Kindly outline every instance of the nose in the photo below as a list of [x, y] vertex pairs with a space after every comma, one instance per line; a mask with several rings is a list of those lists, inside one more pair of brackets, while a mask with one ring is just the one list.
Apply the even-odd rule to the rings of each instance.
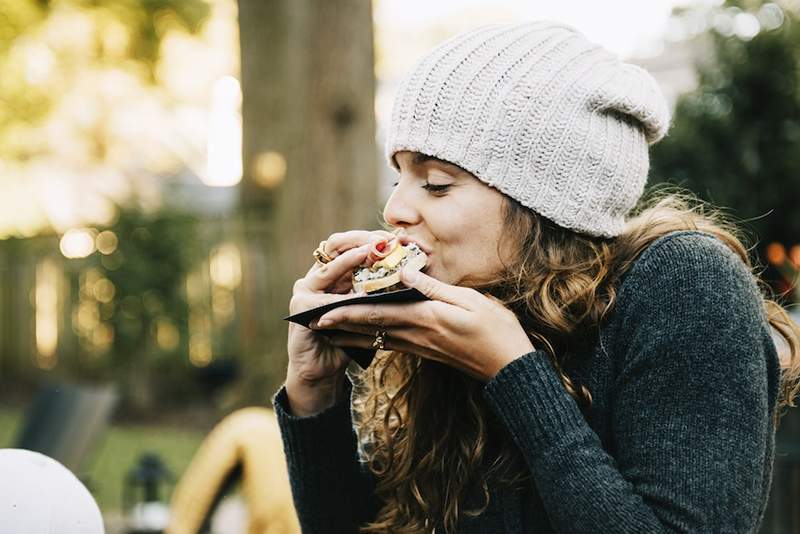
[[412, 188], [410, 181], [399, 177], [399, 182], [386, 202], [383, 212], [383, 218], [389, 224], [396, 227], [406, 227], [415, 225], [420, 222], [420, 214], [418, 210], [415, 206]]

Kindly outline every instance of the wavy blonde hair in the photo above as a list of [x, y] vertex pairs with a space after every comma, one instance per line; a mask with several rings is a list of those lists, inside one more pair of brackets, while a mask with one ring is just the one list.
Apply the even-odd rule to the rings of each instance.
[[[377, 479], [376, 493], [384, 504], [374, 521], [362, 526], [360, 532], [406, 534], [430, 532], [435, 527], [453, 534], [460, 514], [479, 515], [489, 504], [489, 480], [495, 479], [497, 483], [521, 487], [531, 475], [507, 431], [488, 410], [481, 393], [484, 384], [445, 365], [410, 354], [380, 351], [371, 366], [354, 377], [356, 386], [353, 407], [358, 435], [367, 464]], [[755, 275], [762, 293], [764, 310], [772, 327], [783, 337], [789, 350], [781, 357], [783, 369], [780, 406], [792, 406], [798, 390], [800, 330], [776, 301], [750, 260], [742, 231], [721, 211], [676, 188], [653, 189], [638, 205], [621, 235], [615, 238], [590, 237], [564, 229], [506, 196], [504, 237], [520, 251], [491, 282], [475, 289], [492, 294], [514, 311], [534, 344], [546, 350], [565, 388], [584, 408], [591, 404], [591, 392], [567, 375], [568, 355], [593, 347], [603, 320], [615, 304], [618, 281], [647, 246], [663, 235], [678, 230], [699, 230], [717, 237], [736, 253]], [[481, 487], [483, 505], [462, 511], [463, 499], [474, 487]], [[441, 527], [430, 524], [428, 518], [440, 518]]]

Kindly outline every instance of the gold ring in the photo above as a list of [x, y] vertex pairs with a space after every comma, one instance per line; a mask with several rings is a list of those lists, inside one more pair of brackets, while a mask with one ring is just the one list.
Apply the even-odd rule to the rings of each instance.
[[372, 347], [377, 349], [384, 350], [385, 348], [384, 344], [386, 339], [387, 335], [386, 331], [379, 330], [375, 332], [377, 333], [374, 341]]
[[330, 262], [333, 258], [328, 255], [325, 251], [326, 240], [322, 240], [319, 245], [313, 252], [313, 256], [317, 263], [324, 265]]

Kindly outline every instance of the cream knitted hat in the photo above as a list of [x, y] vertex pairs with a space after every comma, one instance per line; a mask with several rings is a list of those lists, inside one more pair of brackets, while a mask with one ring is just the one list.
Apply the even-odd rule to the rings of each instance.
[[621, 234], [624, 218], [643, 193], [649, 167], [648, 146], [665, 136], [670, 120], [667, 104], [654, 79], [643, 69], [626, 63], [564, 24], [548, 22], [485, 26], [449, 39], [424, 56], [400, 84], [393, 108], [386, 146], [386, 156], [395, 168], [394, 153], [403, 150], [416, 151], [454, 163], [486, 183], [561, 226], [595, 236], [612, 237]]

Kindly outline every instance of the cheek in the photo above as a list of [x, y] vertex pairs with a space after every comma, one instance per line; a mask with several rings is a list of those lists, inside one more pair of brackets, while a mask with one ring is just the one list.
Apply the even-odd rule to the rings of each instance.
[[492, 261], [495, 245], [487, 242], [479, 227], [468, 226], [460, 231], [444, 236], [437, 237], [437, 245], [436, 252], [426, 273], [446, 283], [457, 284], [469, 277], [481, 274], [492, 268]]

